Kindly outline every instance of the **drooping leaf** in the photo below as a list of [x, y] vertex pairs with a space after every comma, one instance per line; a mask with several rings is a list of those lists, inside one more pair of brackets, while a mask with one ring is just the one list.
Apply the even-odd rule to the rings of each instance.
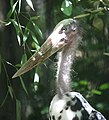
[[39, 80], [39, 74], [38, 76], [37, 72], [35, 72], [34, 79], [34, 87], [35, 91], [37, 91]]
[[72, 13], [72, 2], [68, 0], [64, 0], [61, 7], [61, 10], [65, 15], [70, 16]]
[[22, 77], [20, 77], [20, 81], [23, 88], [27, 95], [28, 95], [28, 92], [24, 83]]
[[17, 32], [17, 38], [19, 45], [21, 45], [21, 41], [20, 34], [21, 33]]
[[32, 48], [36, 50], [31, 50], [32, 52], [36, 52], [35, 51], [40, 49], [40, 46], [33, 41], [32, 44]]
[[105, 53], [103, 54], [109, 56], [109, 53]]
[[109, 84], [107, 83], [102, 84], [99, 88], [100, 90], [104, 90], [109, 89]]
[[32, 1], [30, 0], [26, 0], [27, 4], [31, 7], [33, 11], [35, 11], [33, 5]]
[[21, 64], [22, 64], [26, 63], [27, 59], [27, 57], [26, 53], [24, 53], [21, 60]]
[[34, 33], [31, 33], [32, 39], [33, 37], [32, 47], [36, 49], [37, 51], [40, 47], [38, 41]]
[[35, 23], [35, 22], [32, 21], [32, 23], [34, 27], [34, 28], [41, 38], [43, 38], [43, 35], [40, 29]]
[[93, 88], [92, 93], [93, 93], [97, 95], [101, 95], [103, 93], [101, 91], [94, 89]]
[[23, 44], [25, 44], [29, 36], [30, 32], [31, 32], [30, 27], [31, 26], [30, 21], [29, 21], [26, 26], [27, 27], [24, 27], [25, 30], [23, 36]]
[[17, 67], [17, 68], [22, 66], [22, 64], [16, 64], [15, 67]]
[[35, 21], [39, 19], [40, 16], [34, 16], [29, 19], [34, 20], [35, 20]]
[[13, 90], [11, 86], [8, 86], [8, 89], [11, 97], [13, 100]]
[[17, 5], [18, 1], [19, 0], [17, 0], [13, 6], [12, 7], [11, 12], [13, 13]]
[[17, 38], [19, 45], [21, 45], [20, 33], [22, 30], [21, 29], [21, 25], [17, 23], [18, 22], [13, 19], [9, 20], [11, 21], [15, 28], [16, 32]]
[[25, 28], [25, 30], [23, 36], [23, 44], [25, 44], [25, 43], [28, 38], [30, 32], [28, 28]]
[[85, 86], [89, 84], [89, 82], [84, 80], [82, 80], [79, 82], [81, 85], [85, 85]]
[[10, 17], [13, 13], [14, 12], [18, 2], [18, 0], [13, 4], [15, 5], [12, 5], [12, 7], [10, 11], [8, 12], [7, 17], [10, 18]]
[[74, 17], [76, 19], [85, 17], [90, 15], [90, 13], [88, 13], [84, 14], [78, 15]]
[[16, 101], [16, 120], [21, 120], [21, 103], [17, 98]]
[[5, 26], [7, 26], [11, 24], [11, 22], [10, 21], [5, 23], [4, 22]]
[[19, 0], [19, 2], [18, 13], [20, 13], [21, 7], [21, 0]]
[[34, 33], [31, 34], [31, 35], [33, 39], [36, 44], [40, 44], [39, 43]]

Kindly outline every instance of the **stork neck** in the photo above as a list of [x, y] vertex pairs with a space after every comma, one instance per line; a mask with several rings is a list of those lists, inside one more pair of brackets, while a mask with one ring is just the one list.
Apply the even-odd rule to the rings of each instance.
[[71, 74], [70, 76], [72, 64], [74, 60], [75, 56], [75, 52], [76, 52], [77, 45], [74, 47], [72, 47], [73, 44], [74, 43], [70, 44], [66, 46], [65, 47], [62, 51], [58, 53], [58, 62], [57, 77], [57, 93], [60, 98], [62, 98], [62, 95], [67, 92], [71, 91], [71, 85], [70, 87], [71, 83], [70, 85], [71, 81]]

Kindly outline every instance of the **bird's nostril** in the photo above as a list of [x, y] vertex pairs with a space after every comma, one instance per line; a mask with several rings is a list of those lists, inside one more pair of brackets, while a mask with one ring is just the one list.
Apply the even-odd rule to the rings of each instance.
[[62, 42], [66, 39], [63, 38], [59, 41]]
[[77, 26], [72, 26], [72, 28], [71, 28], [74, 33], [77, 29]]
[[71, 31], [75, 32], [77, 30], [74, 29]]

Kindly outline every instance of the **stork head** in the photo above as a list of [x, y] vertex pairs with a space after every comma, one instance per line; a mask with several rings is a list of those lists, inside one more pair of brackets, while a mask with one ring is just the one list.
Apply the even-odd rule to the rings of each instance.
[[38, 51], [37, 50], [30, 59], [16, 72], [12, 78], [18, 77], [19, 76], [25, 73], [33, 68], [42, 62], [56, 52], [61, 49], [65, 46], [66, 46], [73, 42], [78, 40], [81, 36], [81, 31], [77, 21], [71, 18], [67, 19], [65, 19], [58, 23], [51, 34], [45, 42]]

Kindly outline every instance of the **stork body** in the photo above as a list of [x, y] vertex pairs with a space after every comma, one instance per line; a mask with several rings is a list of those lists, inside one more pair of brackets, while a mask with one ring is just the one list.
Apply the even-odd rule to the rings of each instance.
[[57, 93], [54, 97], [51, 102], [49, 111], [50, 115], [50, 116], [49, 120], [106, 120], [102, 114], [94, 109], [85, 99], [80, 93], [76, 92], [71, 92], [71, 79], [70, 77], [71, 67], [75, 57], [75, 53], [78, 46], [82, 38], [82, 34], [81, 29], [78, 25], [78, 23], [77, 21], [70, 18], [71, 19], [66, 19], [60, 22], [55, 28], [52, 34], [48, 37], [47, 41], [41, 46], [40, 50], [35, 53], [21, 68], [17, 71], [13, 77], [14, 78], [21, 75], [30, 70], [42, 62], [56, 52], [60, 50], [61, 50], [58, 54], [58, 63], [56, 79]]

